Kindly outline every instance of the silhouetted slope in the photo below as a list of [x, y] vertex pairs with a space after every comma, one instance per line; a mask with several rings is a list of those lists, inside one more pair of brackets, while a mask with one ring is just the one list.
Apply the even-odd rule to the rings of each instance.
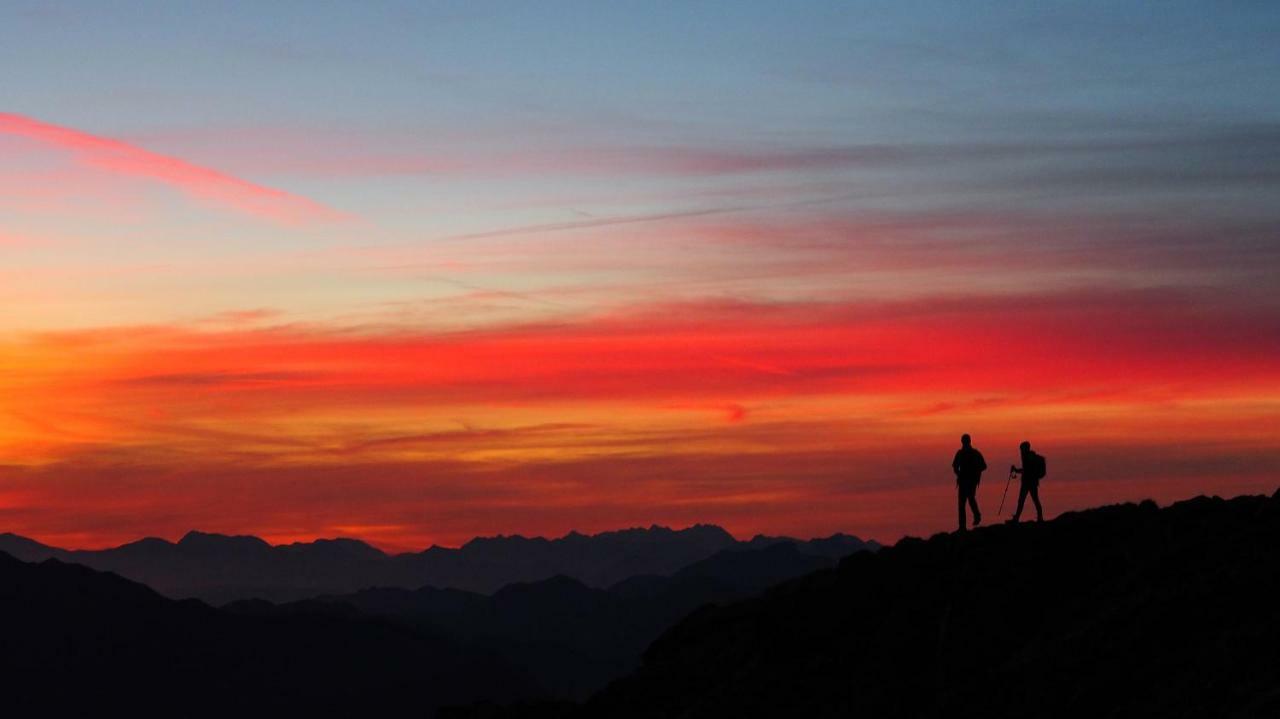
[[[492, 651], [518, 666], [526, 666], [545, 696], [583, 698], [638, 666], [641, 653], [660, 633], [692, 610], [706, 603], [739, 599], [762, 590], [777, 582], [835, 564], [828, 558], [800, 553], [798, 545], [783, 541], [763, 549], [723, 551], [668, 576], [647, 575], [628, 580], [606, 590], [591, 588], [572, 578], [560, 576], [537, 582], [511, 584], [490, 596], [456, 590], [427, 588], [415, 590], [380, 588], [284, 605], [283, 612], [302, 608], [342, 614], [343, 608], [411, 623], [469, 645]], [[226, 606], [231, 611], [269, 615], [273, 608], [265, 602], [239, 602]]]
[[1271, 498], [1195, 499], [1161, 510], [1149, 502], [1068, 514], [1044, 525], [998, 526], [923, 540], [905, 540], [890, 549], [848, 557], [836, 570], [819, 572], [776, 587], [755, 599], [696, 612], [664, 635], [646, 652], [642, 669], [596, 696], [576, 717], [941, 717], [966, 716], [1133, 717], [1280, 716], [1280, 492]]
[[457, 549], [434, 547], [422, 552], [390, 556], [358, 540], [338, 539], [274, 546], [256, 537], [189, 532], [177, 544], [153, 537], [106, 550], [62, 550], [11, 534], [0, 535], [0, 549], [28, 562], [56, 558], [119, 574], [143, 583], [172, 598], [196, 597], [215, 604], [249, 598], [289, 601], [325, 594], [345, 594], [367, 587], [447, 587], [489, 593], [511, 583], [538, 581], [559, 575], [571, 576], [590, 586], [604, 587], [639, 574], [667, 575], [726, 548], [766, 546], [778, 542], [794, 542], [806, 553], [832, 557], [870, 545], [844, 535], [805, 543], [784, 538], [758, 538], [742, 544], [718, 526], [699, 525], [679, 531], [657, 526], [590, 535], [572, 533], [557, 539], [504, 536], [476, 539]]
[[37, 562], [52, 558], [63, 558], [68, 552], [62, 549], [51, 547], [25, 537], [11, 533], [0, 533], [0, 551], [20, 560], [28, 562]]
[[295, 611], [262, 616], [232, 615], [193, 600], [175, 602], [124, 578], [53, 560], [30, 565], [0, 552], [0, 682], [6, 716], [238, 716], [364, 716], [376, 711], [395, 712], [395, 716], [425, 716], [437, 706], [505, 695], [510, 700], [532, 694], [523, 674], [496, 660], [420, 631], [369, 619]]
[[106, 550], [67, 550], [49, 547], [12, 534], [0, 535], [0, 550], [26, 562], [54, 558], [112, 572], [143, 583], [170, 598], [196, 597], [215, 603], [243, 597], [295, 598], [330, 591], [348, 591], [374, 583], [386, 575], [390, 559], [377, 549], [356, 540], [321, 540], [311, 543], [273, 546], [253, 536], [229, 536], [191, 531], [176, 543], [157, 538], [147, 538]]

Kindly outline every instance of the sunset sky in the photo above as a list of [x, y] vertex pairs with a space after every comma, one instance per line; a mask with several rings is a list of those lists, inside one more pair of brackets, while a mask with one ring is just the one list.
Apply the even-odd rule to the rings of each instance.
[[592, 532], [631, 526], [718, 523], [737, 535], [852, 533], [885, 541], [952, 528], [956, 504], [949, 461], [965, 431], [992, 465], [978, 496], [990, 518], [1023, 438], [1049, 457], [1043, 494], [1049, 514], [1119, 500], [1276, 491], [1280, 471], [1280, 4], [1260, 2], [955, 3], [951, 2], [149, 3], [107, 3], [4, 2], [0, 7], [0, 528], [61, 546], [96, 547], [196, 530], [256, 534], [274, 542], [352, 535], [394, 550], [458, 544], [476, 535]]

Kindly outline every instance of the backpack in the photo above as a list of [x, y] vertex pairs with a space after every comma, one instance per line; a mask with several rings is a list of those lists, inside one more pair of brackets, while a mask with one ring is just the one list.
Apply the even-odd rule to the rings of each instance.
[[1031, 452], [1025, 463], [1024, 474], [1028, 479], [1040, 480], [1046, 476], [1047, 469], [1046, 460], [1044, 456], [1034, 452]]

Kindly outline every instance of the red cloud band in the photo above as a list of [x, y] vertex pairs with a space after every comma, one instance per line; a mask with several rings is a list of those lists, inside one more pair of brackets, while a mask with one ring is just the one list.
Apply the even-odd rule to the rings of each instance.
[[1143, 384], [1211, 390], [1244, 382], [1274, 381], [1280, 373], [1280, 333], [1265, 309], [1214, 304], [1211, 299], [1187, 293], [1109, 291], [888, 303], [706, 304], [651, 308], [563, 323], [502, 327], [446, 334], [380, 333], [287, 327], [257, 331], [196, 332], [174, 328], [60, 336], [50, 342], [124, 354], [111, 375], [97, 378], [127, 388], [188, 394], [239, 389], [265, 393], [367, 393], [368, 399], [395, 402], [400, 396], [443, 401], [632, 398], [667, 402], [713, 398], [728, 400], [784, 394], [935, 392], [1047, 391], [1080, 390], [1133, 382], [1120, 377], [1141, 377]]
[[[734, 531], [819, 531], [812, 518], [822, 510], [822, 531], [871, 529], [882, 536], [928, 528], [930, 517], [946, 517], [947, 454], [959, 431], [972, 431], [995, 457], [1028, 435], [1051, 446], [1064, 503], [1085, 504], [1142, 494], [1173, 497], [1207, 476], [1251, 490], [1273, 481], [1275, 398], [1280, 392], [1280, 331], [1269, 308], [1226, 303], [1200, 293], [1110, 292], [883, 303], [821, 304], [706, 304], [650, 308], [556, 324], [512, 326], [443, 334], [287, 326], [265, 329], [128, 328], [43, 336], [7, 349], [0, 436], [0, 498], [17, 527], [39, 534], [71, 504], [96, 517], [78, 543], [131, 538], [161, 523], [173, 535], [195, 526], [289, 537], [328, 534], [345, 525], [394, 526], [378, 538], [393, 544], [451, 541], [481, 532], [604, 529], [608, 523], [726, 521]], [[1176, 487], [1069, 484], [1132, 476], [1177, 480]], [[203, 506], [235, 506], [236, 527]], [[1226, 476], [1244, 462], [1250, 473]]]

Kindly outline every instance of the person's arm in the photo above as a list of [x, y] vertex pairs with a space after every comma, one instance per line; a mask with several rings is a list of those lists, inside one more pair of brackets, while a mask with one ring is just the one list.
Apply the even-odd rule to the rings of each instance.
[[1023, 470], [1020, 468], [1011, 465], [1011, 473], [1014, 474], [1021, 474]]
[[961, 455], [959, 451], [954, 455], [952, 466], [954, 474], [958, 477], [960, 473]]
[[979, 472], [983, 472], [989, 469], [981, 452], [975, 451], [977, 458], [978, 468]]

